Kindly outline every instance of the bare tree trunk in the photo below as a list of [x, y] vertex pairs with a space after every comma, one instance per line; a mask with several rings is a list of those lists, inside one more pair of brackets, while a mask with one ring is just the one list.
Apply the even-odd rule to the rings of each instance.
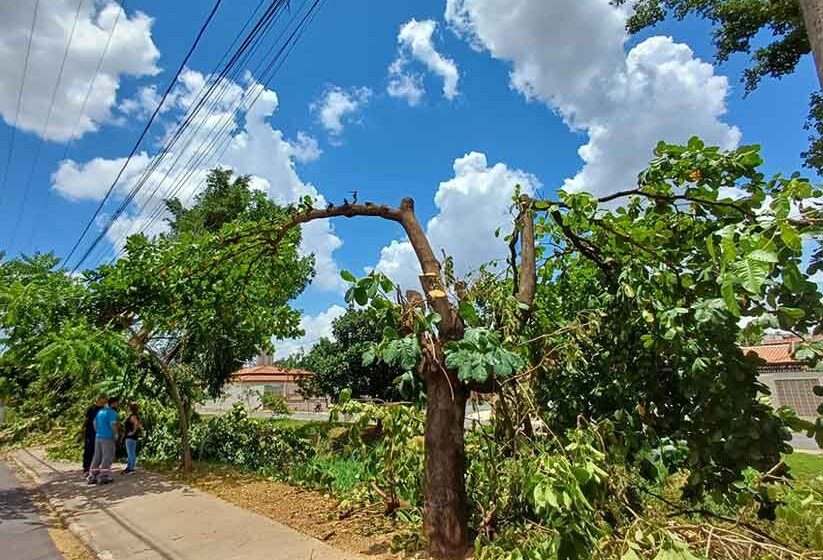
[[188, 409], [183, 400], [176, 382], [173, 375], [168, 366], [163, 365], [162, 370], [168, 387], [177, 411], [181, 442], [181, 456], [183, 472], [187, 474], [191, 474], [193, 466], [191, 447], [189, 432], [189, 426]]
[[[447, 295], [439, 263], [415, 214], [413, 200], [405, 197], [398, 208], [368, 203], [358, 204], [330, 205], [324, 209], [312, 209], [294, 215], [292, 219], [264, 238], [271, 248], [276, 250], [291, 228], [314, 220], [341, 217], [351, 218], [357, 216], [377, 217], [399, 223], [404, 228], [422, 269], [420, 280], [426, 304], [441, 316], [437, 340], [421, 341], [421, 346], [426, 346], [420, 372], [427, 381], [427, 402], [425, 436], [425, 514], [424, 523], [430, 555], [436, 558], [454, 559], [464, 557], [469, 545], [467, 500], [465, 486], [466, 458], [464, 436], [465, 408], [470, 389], [459, 380], [455, 371], [445, 369], [442, 348], [444, 342], [462, 339], [465, 326]], [[518, 300], [531, 307], [535, 290], [534, 235], [530, 200], [524, 198], [521, 202], [523, 214], [522, 265]], [[475, 388], [486, 392], [495, 384], [490, 379], [486, 388]]]
[[803, 17], [809, 43], [813, 53], [818, 79], [823, 90], [823, 0], [798, 0]]
[[435, 558], [460, 559], [464, 557], [469, 544], [465, 482], [466, 460], [464, 441], [464, 429], [465, 409], [468, 391], [453, 372], [444, 371], [439, 365], [428, 360], [423, 367], [428, 369], [425, 438], [426, 461], [425, 466], [424, 513], [424, 527], [428, 540], [428, 553]]

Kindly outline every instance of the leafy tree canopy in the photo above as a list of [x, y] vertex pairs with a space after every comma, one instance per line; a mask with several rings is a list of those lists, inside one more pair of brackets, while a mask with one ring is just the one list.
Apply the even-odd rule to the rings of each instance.
[[373, 343], [379, 342], [382, 338], [382, 326], [375, 315], [368, 310], [349, 307], [345, 313], [332, 322], [332, 338], [322, 338], [295, 363], [315, 374], [301, 383], [301, 388], [306, 394], [314, 396], [329, 396], [336, 401], [343, 390], [349, 389], [354, 397], [369, 396], [392, 401], [398, 394], [393, 382], [403, 372], [384, 363], [364, 364], [363, 355]]

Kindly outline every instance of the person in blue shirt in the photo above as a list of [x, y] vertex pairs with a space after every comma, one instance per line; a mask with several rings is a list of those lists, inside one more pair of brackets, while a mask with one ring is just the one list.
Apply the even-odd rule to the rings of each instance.
[[111, 467], [115, 454], [116, 442], [119, 435], [119, 422], [116, 410], [119, 403], [119, 397], [110, 397], [107, 404], [97, 414], [93, 423], [95, 431], [95, 445], [93, 458], [90, 466], [88, 484], [105, 484], [113, 481]]

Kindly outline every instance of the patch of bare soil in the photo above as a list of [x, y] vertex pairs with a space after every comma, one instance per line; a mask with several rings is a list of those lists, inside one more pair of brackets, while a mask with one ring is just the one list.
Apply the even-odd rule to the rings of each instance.
[[400, 557], [389, 549], [393, 536], [399, 532], [399, 526], [394, 520], [383, 515], [383, 506], [379, 504], [344, 511], [338, 507], [339, 501], [327, 495], [252, 475], [239, 473], [225, 467], [197, 465], [191, 477], [165, 472], [178, 480], [208, 492], [236, 505], [253, 511], [327, 543], [333, 547], [379, 560]]

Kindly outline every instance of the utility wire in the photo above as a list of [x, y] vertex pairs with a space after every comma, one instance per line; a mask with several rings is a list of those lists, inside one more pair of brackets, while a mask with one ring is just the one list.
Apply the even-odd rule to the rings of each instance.
[[[226, 114], [223, 122], [205, 150], [200, 150], [194, 154], [197, 159], [187, 172], [182, 174], [168, 194], [167, 198], [173, 197], [191, 177], [195, 172], [203, 168], [203, 161], [215, 157], [220, 158], [227, 148], [232, 138], [231, 133], [234, 117], [241, 108], [248, 110], [253, 107], [275, 74], [282, 66], [316, 15], [318, 6], [322, 0], [315, 0], [300, 22], [292, 31], [287, 40], [268, 64], [262, 74], [261, 82], [255, 87], [249, 88], [244, 92], [243, 97], [233, 114]], [[162, 214], [164, 204], [161, 200], [155, 207], [150, 218], [139, 233], [150, 228]], [[269, 50], [267, 58], [279, 41], [279, 37]], [[289, 29], [285, 28], [281, 33], [280, 38]], [[302, 5], [298, 12], [302, 11]], [[308, 2], [304, 1], [303, 6]]]
[[[200, 145], [189, 157], [184, 170], [168, 190], [165, 198], [172, 198], [195, 172], [201, 168], [203, 160], [214, 154], [213, 147], [219, 144], [218, 140], [227, 128], [230, 136], [232, 124], [237, 113], [242, 110], [252, 91], [258, 89], [254, 87], [241, 90], [228, 105], [229, 109], [225, 113], [218, 124], [211, 131], [218, 131], [211, 138], [201, 141]], [[171, 166], [168, 167], [162, 179], [157, 184], [145, 202], [138, 210], [138, 214], [144, 210], [162, 185], [167, 180], [171, 173], [203, 126], [214, 113], [243, 66], [239, 66], [232, 77], [223, 79], [224, 87], [212, 104], [212, 108], [202, 120], [197, 130], [189, 136], [185, 144], [179, 152]], [[143, 225], [137, 233], [147, 230], [155, 223], [164, 206], [164, 201], [160, 200], [156, 205], [147, 223]], [[279, 42], [285, 32], [285, 29], [272, 44], [268, 51], [251, 75], [257, 74], [267, 58]], [[133, 226], [124, 236], [132, 234]], [[255, 48], [260, 44], [259, 40]]]
[[0, 204], [2, 201], [2, 196], [6, 187], [7, 177], [11, 162], [16, 136], [17, 124], [21, 107], [25, 83], [28, 72], [29, 60], [39, 7], [40, 0], [36, 0], [24, 59], [23, 72], [20, 88], [17, 99], [15, 113], [11, 126], [11, 134], [9, 146], [7, 151], [6, 164], [3, 174], [2, 185], [0, 189]]
[[[92, 216], [87, 223], [65, 260], [68, 263], [102, 210], [128, 165], [138, 150], [150, 127], [163, 105], [165, 101], [206, 31], [223, 0], [216, 0], [212, 9], [199, 31], [194, 41], [162, 96], [160, 101], [142, 131], [120, 170]], [[102, 232], [87, 250], [73, 268], [73, 272], [76, 272], [106, 232]]]
[[[106, 43], [99, 59], [93, 76], [86, 91], [77, 119], [73, 125], [67, 142], [59, 162], [65, 161], [75, 141], [75, 134], [83, 117], [98, 77], [101, 71], [104, 61], [112, 43], [114, 35], [119, 23], [121, 17], [125, 12], [128, 0], [122, 0], [119, 5], [119, 9], [108, 35]], [[40, 216], [47, 213], [46, 211], [50, 198], [47, 196], [42, 206], [37, 206], [37, 217], [32, 222], [32, 226], [26, 244], [30, 244]]]
[[22, 217], [25, 213], [26, 206], [30, 195], [33, 177], [40, 157], [53, 113], [53, 111], [59, 89], [61, 85], [66, 63], [71, 47], [84, 0], [79, 0], [70, 32], [60, 65], [56, 82], [51, 95], [49, 107], [35, 152], [25, 185], [23, 198], [19, 212], [17, 214], [11, 240], [11, 246], [14, 245]]
[[[261, 28], [267, 30], [273, 16], [289, 3], [289, 0], [272, 0], [270, 5], [219, 74], [217, 72], [234, 45], [259, 9], [263, 2], [259, 4], [224, 55], [207, 82], [198, 94], [198, 98], [188, 112], [179, 118], [175, 129], [160, 152], [152, 160], [150, 164], [136, 181], [133, 187], [125, 199], [109, 219], [103, 229], [103, 236], [107, 232], [136, 196], [169, 153], [172, 147], [182, 136], [184, 132], [199, 113], [207, 100], [211, 101], [210, 107], [201, 124], [207, 121], [217, 103], [210, 97], [216, 86], [227, 87], [227, 81], [223, 79], [230, 70], [239, 63], [243, 64], [250, 54], [249, 47], [259, 41], [259, 32]], [[102, 236], [98, 236], [97, 243], [102, 240]], [[188, 144], [193, 140], [190, 134]], [[182, 153], [177, 156], [175, 162], [179, 159]], [[127, 231], [131, 231], [134, 227], [129, 227]]]
[[[214, 79], [205, 94], [201, 95], [196, 104], [191, 108], [183, 121], [178, 121], [178, 128], [161, 152], [154, 158], [152, 166], [146, 170], [129, 195], [118, 210], [116, 218], [128, 205], [137, 193], [146, 183], [168, 153], [172, 144], [183, 138], [184, 145], [177, 153], [172, 164], [166, 170], [162, 180], [157, 182], [152, 192], [142, 205], [141, 210], [145, 208], [187, 151], [192, 142], [199, 138], [198, 133], [219, 108], [222, 100], [231, 87], [247, 61], [251, 58], [262, 43], [262, 39], [289, 4], [288, 0], [273, 0], [269, 6], [229, 61], [218, 74], [219, 64], [212, 74]], [[189, 169], [188, 173], [184, 172], [180, 175], [190, 175], [198, 166], [190, 167], [195, 159], [200, 160], [205, 154], [201, 146], [214, 141], [214, 135], [200, 141], [200, 147], [190, 156], [184, 169]], [[206, 113], [197, 125], [194, 132], [189, 131], [188, 126], [205, 106]], [[229, 106], [234, 105], [238, 97], [246, 98], [249, 94], [248, 89], [239, 92]], [[127, 237], [135, 229], [134, 224], [113, 244], [118, 245], [123, 237]], [[239, 107], [235, 105], [234, 109], [227, 111], [229, 115], [237, 113]], [[273, 50], [283, 33], [269, 49], [269, 53]], [[140, 230], [146, 229], [151, 224], [145, 224]], [[216, 96], [211, 94], [216, 90], [220, 93]], [[176, 192], [179, 186], [168, 190]], [[157, 205], [162, 212], [162, 202]], [[219, 129], [222, 125], [217, 125], [213, 129]], [[184, 137], [183, 132], [191, 132]], [[263, 65], [265, 58], [259, 65]], [[230, 115], [227, 120], [232, 120]]]

